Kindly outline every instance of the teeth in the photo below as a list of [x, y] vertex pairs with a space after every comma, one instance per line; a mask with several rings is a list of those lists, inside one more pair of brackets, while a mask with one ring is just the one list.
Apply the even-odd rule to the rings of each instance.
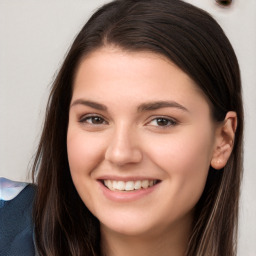
[[149, 181], [147, 180], [143, 180], [141, 184], [141, 185], [143, 188], [147, 188], [149, 185]]
[[111, 190], [126, 191], [130, 191], [142, 189], [147, 189], [145, 188], [151, 187], [157, 183], [157, 181], [155, 180], [143, 180], [131, 181], [123, 182], [125, 181], [108, 180], [104, 180], [104, 185], [110, 189]]
[[126, 182], [125, 186], [125, 190], [128, 191], [134, 190], [134, 182], [133, 181], [130, 181]]
[[141, 181], [135, 181], [134, 188], [136, 190], [140, 189], [141, 187]]
[[107, 186], [110, 190], [114, 190], [112, 183], [110, 180], [105, 180], [107, 181], [104, 181], [105, 186]]
[[117, 183], [117, 187], [113, 187], [116, 188], [118, 190], [124, 190], [126, 186], [125, 182], [121, 181], [118, 181]]

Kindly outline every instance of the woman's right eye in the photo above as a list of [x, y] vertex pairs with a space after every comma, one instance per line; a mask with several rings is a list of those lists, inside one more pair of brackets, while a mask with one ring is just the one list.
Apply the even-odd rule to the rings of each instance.
[[92, 125], [98, 125], [107, 124], [107, 121], [103, 118], [99, 116], [86, 116], [82, 117], [79, 121], [80, 123]]

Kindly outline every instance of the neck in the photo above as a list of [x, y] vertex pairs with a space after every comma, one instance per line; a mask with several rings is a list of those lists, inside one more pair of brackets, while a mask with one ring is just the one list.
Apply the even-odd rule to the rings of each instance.
[[106, 227], [101, 226], [101, 241], [102, 255], [107, 256], [132, 256], [130, 255], [137, 256], [145, 255], [150, 256], [171, 256], [184, 256], [188, 243], [191, 225], [187, 225], [185, 229], [179, 228], [168, 228], [168, 232], [163, 232], [162, 230], [159, 232], [154, 232], [154, 234], [132, 235], [124, 235], [110, 230]]

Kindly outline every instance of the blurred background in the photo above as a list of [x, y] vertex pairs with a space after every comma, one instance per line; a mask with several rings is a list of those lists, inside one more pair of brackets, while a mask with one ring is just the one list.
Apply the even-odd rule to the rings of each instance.
[[[102, 4], [108, 2], [107, 0], [57, 0], [53, 1], [49, 0], [40, 1], [28, 0], [0, 0], [0, 176], [19, 181], [31, 181], [30, 169], [33, 157], [39, 138], [42, 126], [46, 103], [51, 84], [57, 72], [72, 41], [89, 16]], [[255, 133], [256, 121], [256, 81], [255, 77], [256, 69], [256, 0], [238, 0], [220, 1], [225, 5], [220, 5], [214, 0], [185, 0], [209, 12], [221, 25], [231, 42], [236, 52], [240, 64], [243, 87], [243, 95], [245, 107], [245, 122], [244, 177], [242, 187], [240, 215], [240, 220], [238, 256], [256, 256], [256, 251], [256, 199], [256, 171], [256, 137]]]

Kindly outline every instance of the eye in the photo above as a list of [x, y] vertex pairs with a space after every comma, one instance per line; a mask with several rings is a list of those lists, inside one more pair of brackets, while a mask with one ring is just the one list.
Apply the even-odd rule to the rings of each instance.
[[92, 115], [90, 116], [85, 116], [81, 118], [82, 119], [78, 121], [81, 123], [93, 125], [98, 125], [107, 124], [107, 122], [104, 118], [100, 116], [95, 116], [97, 115], [93, 116]]
[[173, 126], [177, 125], [177, 121], [174, 120], [170, 118], [162, 117], [159, 117], [155, 118], [148, 123], [148, 125], [154, 126], [165, 127]]

